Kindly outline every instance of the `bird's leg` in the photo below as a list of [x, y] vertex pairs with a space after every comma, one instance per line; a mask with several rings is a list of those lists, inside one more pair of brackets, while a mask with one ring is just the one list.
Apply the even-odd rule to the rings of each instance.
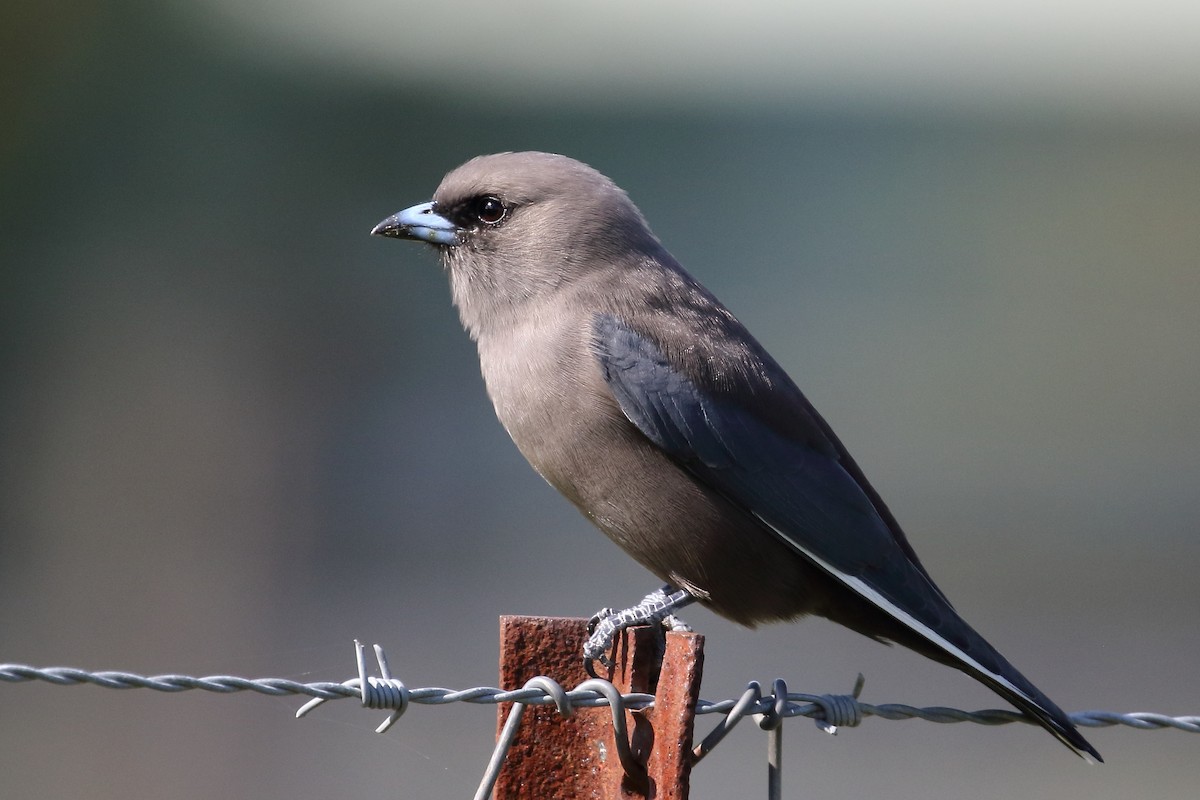
[[584, 647], [584, 665], [589, 675], [595, 676], [593, 662], [598, 661], [606, 667], [614, 666], [612, 660], [606, 655], [619, 632], [627, 628], [642, 624], [655, 624], [660, 630], [691, 631], [690, 627], [675, 615], [675, 611], [694, 602], [695, 596], [685, 590], [680, 590], [670, 585], [666, 585], [649, 594], [635, 606], [619, 611], [608, 608], [600, 610], [589, 620], [588, 629], [590, 636]]

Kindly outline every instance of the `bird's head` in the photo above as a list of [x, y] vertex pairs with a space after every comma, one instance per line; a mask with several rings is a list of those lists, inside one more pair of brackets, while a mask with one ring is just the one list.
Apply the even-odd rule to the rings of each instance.
[[525, 304], [599, 272], [636, 266], [643, 257], [662, 250], [641, 213], [620, 188], [593, 168], [565, 156], [535, 152], [523, 152], [478, 156], [447, 174], [429, 202], [412, 206], [384, 220], [372, 230], [372, 234], [427, 242], [436, 247], [450, 276], [455, 301], [466, 327], [475, 336], [496, 318], [523, 313]]

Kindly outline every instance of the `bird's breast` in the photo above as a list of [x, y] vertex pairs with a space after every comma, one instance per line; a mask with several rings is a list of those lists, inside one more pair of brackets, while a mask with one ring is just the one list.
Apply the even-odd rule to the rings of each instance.
[[578, 482], [579, 476], [572, 474], [580, 452], [598, 437], [611, 436], [614, 428], [628, 424], [605, 385], [599, 367], [589, 348], [589, 333], [562, 323], [545, 323], [531, 318], [500, 333], [479, 338], [479, 352], [483, 377], [498, 418], [530, 463], [555, 486], [566, 493], [569, 487], [561, 484]]

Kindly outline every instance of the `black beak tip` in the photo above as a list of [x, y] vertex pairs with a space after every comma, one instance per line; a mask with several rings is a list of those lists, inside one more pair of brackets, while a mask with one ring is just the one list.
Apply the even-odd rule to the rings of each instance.
[[403, 234], [401, 228], [397, 223], [394, 217], [389, 217], [376, 225], [372, 228], [370, 234], [374, 236], [380, 236], [396, 238], [402, 238]]

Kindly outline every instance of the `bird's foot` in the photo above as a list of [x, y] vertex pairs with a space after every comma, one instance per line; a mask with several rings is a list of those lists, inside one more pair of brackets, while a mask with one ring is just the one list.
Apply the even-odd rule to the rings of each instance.
[[592, 616], [588, 624], [589, 639], [584, 646], [584, 668], [590, 676], [597, 677], [594, 666], [597, 661], [605, 667], [612, 667], [615, 663], [607, 654], [620, 631], [641, 624], [654, 624], [665, 638], [665, 630], [682, 631], [693, 630], [673, 612], [692, 603], [696, 598], [685, 590], [677, 590], [669, 585], [654, 591], [633, 607], [619, 611], [609, 608], [602, 609]]

